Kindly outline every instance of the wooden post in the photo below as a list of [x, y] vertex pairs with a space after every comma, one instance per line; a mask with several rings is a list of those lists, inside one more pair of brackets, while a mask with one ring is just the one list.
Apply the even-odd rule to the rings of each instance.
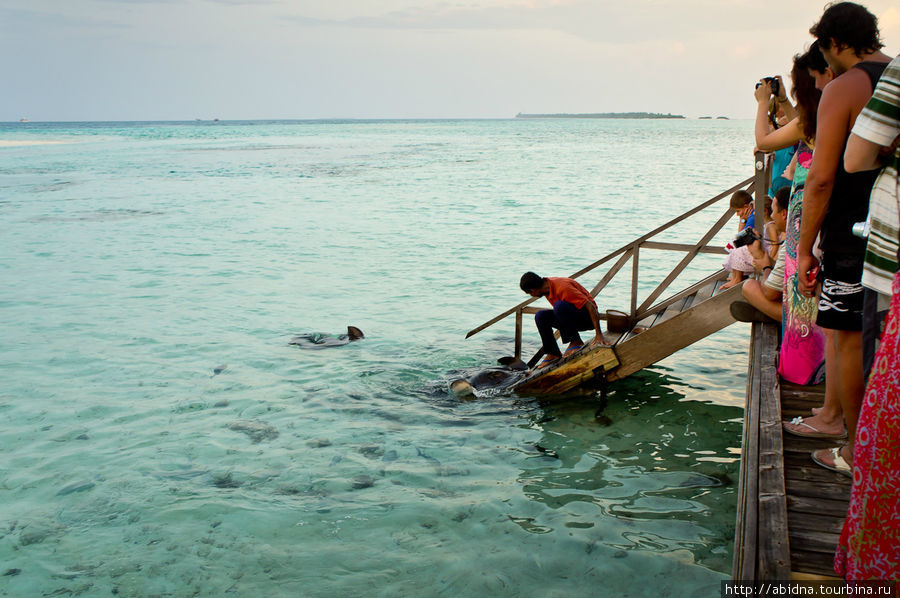
[[632, 279], [631, 290], [630, 309], [629, 316], [633, 319], [636, 314], [637, 308], [638, 277], [639, 271], [639, 257], [640, 243], [636, 242], [631, 249], [632, 259]]
[[516, 309], [515, 318], [515, 339], [514, 356], [517, 360], [521, 360], [522, 346], [523, 318], [523, 308]]
[[768, 183], [766, 163], [766, 154], [758, 150], [755, 154], [754, 198], [754, 206], [756, 229], [762, 234], [766, 223], [765, 210], [765, 200], [768, 190]]

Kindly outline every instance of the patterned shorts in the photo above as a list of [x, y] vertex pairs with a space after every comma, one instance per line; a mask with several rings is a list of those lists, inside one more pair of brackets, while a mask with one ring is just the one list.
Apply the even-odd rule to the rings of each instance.
[[816, 323], [823, 328], [837, 330], [862, 331], [862, 317], [864, 298], [864, 289], [861, 283], [862, 269], [862, 260], [829, 260], [826, 253], [824, 262], [822, 287], [818, 305], [818, 312]]

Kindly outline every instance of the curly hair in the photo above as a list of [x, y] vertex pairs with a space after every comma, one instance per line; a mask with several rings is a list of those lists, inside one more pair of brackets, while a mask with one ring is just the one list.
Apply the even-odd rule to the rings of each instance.
[[840, 46], [846, 46], [852, 49], [858, 57], [867, 54], [874, 53], [883, 47], [880, 37], [877, 18], [863, 6], [852, 2], [841, 2], [829, 4], [819, 21], [810, 28], [810, 34], [816, 38], [823, 49], [827, 50], [831, 48], [832, 40]]

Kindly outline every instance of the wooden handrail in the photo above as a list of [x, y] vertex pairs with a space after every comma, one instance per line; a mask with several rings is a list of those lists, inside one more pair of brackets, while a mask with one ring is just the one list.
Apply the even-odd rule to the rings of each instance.
[[705, 246], [734, 215], [733, 211], [729, 208], [717, 222], [685, 256], [681, 261], [645, 300], [638, 309], [637, 311], [641, 311], [654, 302], [668, 287], [696, 256], [700, 246]]
[[[575, 279], [619, 256], [618, 260], [591, 292], [596, 296], [612, 279], [630, 258], [632, 262], [632, 274], [630, 314], [633, 317], [642, 313], [650, 313], [658, 307], [647, 308], [688, 265], [699, 253], [722, 253], [723, 250], [707, 246], [708, 242], [724, 225], [732, 214], [730, 209], [699, 242], [693, 246], [681, 244], [653, 242], [648, 240], [741, 189], [753, 183], [758, 176], [749, 178], [741, 182], [634, 240], [574, 273], [569, 277]], [[639, 252], [641, 248], [674, 250], [688, 253], [670, 274], [638, 308], [637, 302], [637, 287], [639, 263]], [[520, 323], [522, 314], [533, 311], [524, 309], [538, 298], [530, 297], [468, 332], [466, 339], [513, 314], [517, 314], [517, 328], [516, 349], [519, 353], [521, 340], [521, 328]]]

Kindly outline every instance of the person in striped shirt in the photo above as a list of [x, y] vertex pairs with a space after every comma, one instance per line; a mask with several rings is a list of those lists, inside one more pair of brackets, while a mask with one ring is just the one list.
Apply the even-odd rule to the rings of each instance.
[[898, 186], [898, 172], [900, 168], [900, 149], [897, 144], [900, 137], [900, 56], [889, 64], [875, 88], [873, 95], [855, 122], [844, 155], [845, 167], [849, 173], [882, 168], [870, 194], [869, 213], [869, 232], [862, 279], [862, 285], [868, 289], [864, 309], [879, 316], [864, 319], [872, 324], [864, 327], [864, 336], [871, 337], [864, 340], [864, 349], [868, 349], [864, 355], [865, 371], [870, 371], [874, 355], [874, 339], [880, 336], [879, 325], [883, 322], [890, 300], [893, 277], [898, 268], [898, 258], [900, 226]]

